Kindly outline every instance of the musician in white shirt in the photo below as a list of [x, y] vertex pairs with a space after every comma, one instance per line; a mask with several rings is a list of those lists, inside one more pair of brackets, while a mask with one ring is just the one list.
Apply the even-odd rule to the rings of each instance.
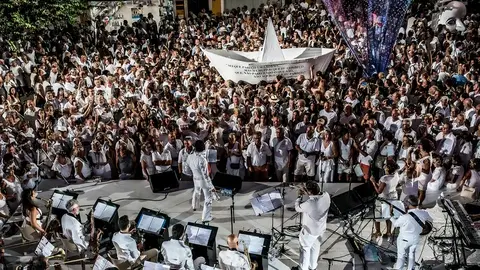
[[214, 187], [211, 180], [208, 170], [208, 162], [204, 154], [205, 149], [205, 145], [203, 141], [197, 140], [194, 145], [194, 153], [190, 154], [187, 159], [184, 165], [186, 169], [191, 171], [192, 173], [194, 184], [194, 190], [192, 198], [192, 207], [194, 211], [199, 207], [200, 197], [203, 190], [204, 198], [204, 205], [202, 215], [202, 222], [208, 222], [212, 220], [211, 209], [212, 211], [212, 191], [214, 191]]
[[272, 147], [274, 156], [274, 162], [276, 176], [278, 181], [286, 182], [288, 181], [290, 162], [291, 164], [291, 158], [293, 147], [291, 140], [285, 136], [284, 128], [280, 126], [281, 127], [277, 127], [275, 132], [276, 136], [272, 137], [270, 141], [270, 147]]
[[[189, 246], [188, 246], [181, 240], [184, 234], [184, 226], [181, 224], [175, 224], [172, 228], [172, 236], [170, 240], [162, 243], [161, 249], [161, 253], [165, 263], [170, 266], [170, 269], [189, 270], [200, 269], [195, 267], [195, 265], [198, 261], [196, 260], [194, 263], [192, 252]], [[199, 257], [198, 259], [203, 257]]]
[[79, 217], [79, 205], [77, 200], [73, 199], [67, 202], [66, 206], [68, 213], [63, 215], [61, 222], [63, 234], [65, 238], [72, 241], [76, 245], [79, 252], [83, 252], [88, 248], [89, 244], [85, 237], [83, 233], [83, 226], [81, 222], [80, 224]]
[[117, 259], [123, 262], [128, 262], [130, 265], [139, 264], [146, 260], [153, 262], [158, 262], [158, 255], [159, 251], [156, 249], [151, 249], [144, 252], [140, 253], [139, 249], [140, 243], [138, 247], [136, 241], [131, 237], [131, 233], [135, 230], [135, 228], [131, 229], [130, 222], [127, 215], [125, 215], [119, 218], [118, 223], [120, 231], [115, 233], [112, 238], [112, 242], [116, 250], [117, 255]]
[[238, 251], [238, 237], [234, 234], [230, 234], [227, 239], [228, 250], [223, 250], [219, 252], [219, 257], [218, 259], [220, 268], [224, 270], [250, 270], [251, 266], [249, 265], [247, 257], [242, 253]]
[[[300, 249], [300, 269], [302, 270], [317, 269], [317, 263], [320, 253], [320, 246], [323, 235], [326, 229], [327, 217], [331, 201], [328, 193], [320, 191], [318, 184], [312, 181], [308, 181], [304, 188], [300, 189], [299, 197], [297, 199], [295, 203], [295, 210], [302, 214], [302, 228], [299, 235]], [[303, 194], [308, 195], [308, 200], [302, 202]]]
[[300, 181], [302, 176], [305, 171], [309, 180], [313, 180], [315, 176], [315, 167], [316, 157], [319, 152], [321, 147], [319, 138], [313, 136], [314, 134], [314, 127], [310, 125], [307, 128], [306, 133], [301, 134], [297, 139], [296, 144], [296, 148], [299, 152], [294, 173], [294, 181]]
[[417, 197], [413, 195], [408, 195], [404, 202], [408, 212], [397, 219], [393, 217], [391, 219], [393, 227], [399, 227], [400, 231], [397, 240], [397, 260], [393, 269], [403, 269], [406, 255], [408, 254], [408, 270], [415, 269], [415, 254], [420, 238], [420, 234], [423, 230], [422, 226], [415, 219], [412, 215], [413, 213], [422, 223], [434, 221], [427, 211], [418, 209], [419, 202]]

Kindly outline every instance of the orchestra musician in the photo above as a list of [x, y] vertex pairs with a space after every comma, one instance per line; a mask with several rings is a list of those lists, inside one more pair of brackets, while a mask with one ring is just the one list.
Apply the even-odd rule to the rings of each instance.
[[22, 227], [31, 226], [35, 231], [41, 235], [45, 235], [46, 233], [42, 226], [42, 212], [40, 208], [36, 202], [37, 192], [32, 189], [25, 189], [22, 193], [22, 201], [21, 199], [23, 209], [24, 223]]
[[170, 266], [170, 269], [181, 270], [190, 270], [199, 269], [198, 267], [194, 267], [201, 261], [205, 262], [205, 259], [202, 257], [197, 258], [195, 262], [193, 261], [193, 257], [191, 249], [181, 240], [184, 234], [184, 226], [181, 224], [175, 224], [172, 228], [172, 236], [170, 240], [162, 243], [161, 249], [161, 253], [164, 259], [164, 263]]
[[407, 209], [407, 213], [399, 217], [398, 219], [392, 216], [391, 220], [394, 227], [399, 227], [400, 231], [397, 240], [397, 260], [394, 267], [390, 269], [404, 269], [405, 258], [408, 254], [408, 270], [415, 269], [415, 253], [420, 240], [420, 235], [423, 231], [422, 224], [421, 226], [414, 216], [423, 223], [427, 221], [432, 222], [434, 221], [427, 211], [419, 209], [418, 210], [419, 202], [418, 196], [410, 195], [405, 198], [404, 202]]
[[136, 265], [140, 264], [145, 260], [153, 262], [158, 262], [158, 249], [152, 249], [142, 252], [138, 250], [143, 248], [141, 242], [137, 245], [136, 240], [132, 238], [131, 233], [135, 231], [135, 228], [131, 228], [131, 225], [127, 215], [125, 215], [119, 218], [118, 223], [120, 230], [113, 235], [112, 241], [117, 253], [117, 259], [123, 262], [127, 262], [131, 265]]
[[[320, 246], [323, 235], [326, 229], [327, 219], [329, 209], [331, 201], [329, 194], [325, 192], [321, 192], [318, 184], [312, 181], [308, 181], [305, 185], [305, 187], [299, 190], [299, 195], [295, 203], [295, 210], [302, 214], [302, 228], [299, 235], [300, 249], [300, 269], [302, 270], [317, 269], [317, 263], [320, 253]], [[306, 201], [302, 201], [304, 195], [308, 195], [308, 199]]]
[[79, 219], [79, 214], [80, 208], [77, 200], [74, 199], [67, 201], [66, 206], [68, 213], [62, 216], [61, 221], [62, 229], [64, 237], [72, 241], [76, 245], [79, 252], [81, 253], [87, 250], [89, 243], [86, 239], [83, 233], [83, 225]]
[[238, 251], [238, 237], [234, 234], [230, 234], [227, 239], [228, 250], [223, 250], [219, 252], [219, 257], [218, 259], [220, 268], [224, 270], [250, 270], [251, 266], [245, 254]]

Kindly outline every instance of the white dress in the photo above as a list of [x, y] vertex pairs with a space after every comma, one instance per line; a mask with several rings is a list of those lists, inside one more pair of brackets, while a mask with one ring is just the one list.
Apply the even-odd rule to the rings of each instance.
[[428, 183], [427, 188], [428, 191], [436, 191], [440, 190], [443, 186], [445, 182], [446, 176], [446, 169], [443, 167], [438, 167], [437, 169], [436, 167], [432, 174], [432, 180]]
[[111, 177], [111, 168], [109, 163], [104, 152], [102, 151], [94, 152], [96, 151], [91, 150], [89, 154], [90, 157], [94, 164], [101, 163], [107, 163], [104, 165], [98, 165], [93, 167], [93, 175], [108, 179], [112, 178]]
[[[92, 171], [89, 165], [84, 159], [77, 157], [75, 157], [73, 163], [74, 165], [74, 167], [78, 160], [79, 161], [82, 163], [82, 168], [81, 172], [84, 178], [88, 178], [91, 176], [92, 172]], [[75, 169], [75, 177], [76, 179], [80, 179], [80, 178]]]
[[318, 166], [318, 170], [316, 176], [317, 181], [322, 182], [333, 182], [333, 173], [335, 162], [334, 164], [333, 153], [333, 143], [331, 140], [328, 145], [326, 146], [325, 147], [323, 142], [320, 143], [321, 147], [321, 154], [322, 152], [324, 158], [330, 158], [326, 160], [321, 160], [321, 158], [319, 158]]
[[[351, 149], [353, 143], [353, 139], [350, 138], [347, 143], [345, 145], [342, 139], [337, 140], [339, 141], [340, 154], [343, 159], [347, 161], [349, 161], [349, 157]], [[338, 173], [351, 173], [351, 168], [352, 168], [351, 164], [348, 166], [343, 163], [344, 162], [339, 161], [338, 168]]]
[[[385, 187], [382, 192], [377, 196], [380, 198], [387, 199], [385, 200], [393, 201], [397, 199], [398, 195], [396, 189], [397, 186], [399, 181], [399, 177], [398, 174], [389, 174], [391, 175], [386, 175], [382, 176], [379, 180], [379, 183], [384, 183]], [[381, 208], [382, 218], [386, 219], [390, 218], [390, 205], [382, 202], [381, 204]]]

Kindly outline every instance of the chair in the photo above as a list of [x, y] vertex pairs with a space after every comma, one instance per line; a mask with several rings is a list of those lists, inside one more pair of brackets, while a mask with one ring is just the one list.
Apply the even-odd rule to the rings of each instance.
[[81, 255], [75, 243], [72, 242], [74, 241], [64, 238], [65, 237], [60, 237], [61, 242], [63, 247], [63, 249], [65, 252], [65, 259], [69, 257], [69, 253], [75, 253], [79, 255]]
[[113, 264], [120, 270], [126, 270], [130, 269], [131, 264], [127, 261], [123, 261], [113, 258], [111, 254], [109, 253], [107, 253], [108, 257]]
[[32, 226], [28, 225], [19, 226], [18, 224], [14, 224], [19, 228], [22, 237], [22, 241], [25, 243], [28, 242], [32, 242], [37, 241], [41, 239], [41, 236]]

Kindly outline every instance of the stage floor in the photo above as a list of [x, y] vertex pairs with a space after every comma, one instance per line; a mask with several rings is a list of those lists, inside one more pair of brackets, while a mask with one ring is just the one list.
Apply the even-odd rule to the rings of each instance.
[[[71, 189], [84, 192], [78, 198], [82, 211], [82, 220], [85, 220], [85, 216], [98, 198], [110, 199], [120, 205], [119, 215], [128, 215], [131, 219], [135, 218], [142, 207], [154, 209], [171, 217], [170, 227], [177, 223], [201, 222], [201, 208], [194, 212], [191, 208], [192, 182], [182, 182], [179, 191], [170, 192], [164, 200], [165, 194], [153, 194], [147, 180], [112, 181], [97, 183], [87, 183], [65, 187], [60, 187], [63, 182], [55, 180], [45, 180], [39, 188], [39, 197], [49, 199], [55, 187], [61, 190]], [[245, 182], [240, 193], [235, 196], [235, 215], [234, 232], [241, 230], [251, 231], [255, 230], [260, 233], [271, 234], [272, 220], [272, 215], [256, 216], [250, 204], [250, 200], [253, 196], [271, 191], [278, 187], [280, 183], [263, 183]], [[329, 222], [322, 243], [318, 269], [352, 269], [352, 258], [345, 245], [346, 241], [342, 235], [347, 227], [344, 222], [334, 220]], [[226, 245], [226, 238], [230, 233], [230, 198], [221, 198], [221, 200], [213, 203], [213, 213], [214, 219], [209, 225], [218, 227], [216, 245]], [[287, 237], [283, 242], [287, 251], [278, 256], [271, 255], [269, 261], [269, 269], [289, 269], [297, 264], [299, 257], [299, 244], [297, 238]], [[445, 215], [435, 203], [439, 193], [434, 194], [427, 194], [425, 205], [432, 208], [428, 210], [434, 218], [434, 227], [441, 228], [445, 223]], [[369, 240], [373, 229], [373, 223], [371, 219], [360, 220], [354, 220], [354, 229], [359, 236]], [[417, 262], [434, 259], [432, 249], [423, 238], [417, 253]], [[349, 185], [345, 183], [332, 183], [324, 185], [324, 190], [333, 195], [348, 191]], [[299, 223], [299, 217], [293, 217], [295, 212], [285, 210], [284, 226], [291, 226]], [[292, 206], [297, 194], [295, 189], [287, 187], [285, 201], [287, 206]], [[381, 238], [379, 245], [390, 250], [395, 254], [395, 241], [388, 241]], [[274, 212], [273, 221], [274, 227], [281, 229], [281, 210]], [[383, 269], [394, 264], [387, 259], [383, 264], [377, 263], [369, 264], [369, 268]], [[5, 240], [7, 244], [20, 242], [20, 237], [18, 235]], [[7, 250], [5, 254], [17, 257], [21, 255], [12, 250]], [[80, 269], [80, 265], [71, 265], [63, 269]], [[343, 262], [334, 261], [330, 266], [327, 260], [332, 258]], [[354, 260], [358, 264], [354, 269], [362, 269], [359, 260]], [[382, 223], [382, 231], [385, 231], [385, 223]], [[25, 260], [26, 258], [19, 257], [15, 260]], [[360, 184], [352, 184], [352, 188]], [[439, 234], [449, 233], [448, 230]], [[92, 269], [88, 265], [86, 269]]]

